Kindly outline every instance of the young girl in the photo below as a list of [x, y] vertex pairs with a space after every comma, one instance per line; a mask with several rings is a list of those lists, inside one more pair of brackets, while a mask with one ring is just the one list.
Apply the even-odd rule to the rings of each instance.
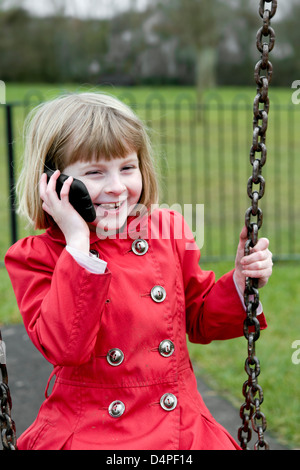
[[[149, 141], [142, 123], [129, 108], [114, 98], [101, 94], [84, 93], [59, 98], [38, 107], [30, 117], [27, 130], [23, 172], [19, 179], [20, 212], [27, 216], [37, 229], [46, 229], [45, 233], [20, 240], [8, 250], [5, 261], [27, 332], [36, 347], [54, 367], [46, 389], [46, 398], [35, 421], [18, 440], [19, 449], [75, 450], [120, 449], [240, 449], [227, 431], [214, 420], [200, 396], [187, 349], [186, 334], [191, 342], [206, 344], [212, 341], [242, 336], [245, 313], [242, 298], [245, 276], [259, 278], [260, 287], [266, 283], [272, 271], [272, 261], [267, 239], [260, 239], [250, 256], [242, 256], [247, 236], [245, 227], [241, 232], [234, 271], [227, 273], [216, 283], [213, 272], [202, 271], [198, 264], [200, 255], [189, 228], [179, 213], [157, 208], [158, 196], [157, 185]], [[69, 202], [70, 185], [74, 179], [82, 180], [89, 192], [96, 212], [95, 221], [86, 222]], [[68, 175], [58, 198], [56, 183], [61, 173]], [[47, 183], [45, 168], [57, 169]], [[56, 378], [51, 395], [47, 390], [53, 374]], [[258, 317], [262, 328], [267, 326], [262, 312]]]

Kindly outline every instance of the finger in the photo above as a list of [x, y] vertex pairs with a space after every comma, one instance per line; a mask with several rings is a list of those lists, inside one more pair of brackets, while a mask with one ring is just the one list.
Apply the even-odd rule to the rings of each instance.
[[269, 244], [269, 240], [262, 237], [252, 249], [251, 253], [249, 255], [245, 256], [241, 259], [241, 263], [244, 264], [248, 264], [256, 260], [263, 260], [269, 257], [272, 258], [272, 254], [268, 249]]
[[68, 199], [69, 202], [69, 194], [71, 186], [73, 181], [73, 177], [71, 176], [69, 176], [65, 181], [63, 184], [62, 188], [60, 192], [60, 196], [61, 200]]
[[237, 258], [240, 259], [243, 257], [244, 253], [245, 245], [248, 238], [247, 230], [246, 226], [244, 226], [241, 231], [240, 234], [238, 246], [237, 251]]
[[49, 206], [48, 206], [46, 202], [43, 202], [42, 205], [42, 209], [46, 212], [51, 215], [51, 211]]
[[269, 247], [269, 240], [266, 238], [260, 238], [257, 242], [257, 243], [253, 248], [253, 252], [255, 252], [265, 250]]
[[56, 191], [56, 183], [58, 178], [60, 174], [59, 170], [56, 170], [51, 176], [48, 182], [48, 175], [44, 172], [40, 180], [40, 196], [43, 201], [42, 208], [48, 213], [52, 216], [53, 209], [53, 205], [56, 204], [59, 199], [58, 195]]
[[270, 268], [266, 268], [268, 269], [256, 270], [248, 270], [248, 269], [243, 271], [243, 274], [247, 277], [259, 279], [262, 281], [267, 281], [271, 275], [272, 273], [272, 269]]
[[39, 190], [41, 199], [43, 199], [45, 198], [45, 194], [47, 187], [47, 175], [44, 173], [43, 173], [40, 179], [39, 184]]
[[240, 233], [240, 240], [244, 242], [246, 242], [248, 238], [248, 231], [246, 226], [243, 226], [243, 227]]
[[259, 262], [267, 260], [272, 260], [272, 254], [268, 249], [261, 251], [252, 253], [252, 254], [245, 256], [241, 259], [241, 264], [245, 266], [257, 262]]
[[56, 184], [57, 180], [60, 175], [60, 171], [58, 170], [56, 170], [51, 176], [48, 183], [47, 188], [48, 189], [51, 191], [55, 191], [56, 189]]
[[248, 238], [248, 234], [246, 226], [244, 226], [241, 231], [240, 233], [239, 242], [239, 249], [244, 249], [245, 244]]
[[242, 267], [243, 270], [258, 270], [256, 271], [272, 268], [273, 265], [272, 260], [270, 257], [265, 258], [267, 259], [252, 262], [252, 263], [247, 264], [243, 264]]

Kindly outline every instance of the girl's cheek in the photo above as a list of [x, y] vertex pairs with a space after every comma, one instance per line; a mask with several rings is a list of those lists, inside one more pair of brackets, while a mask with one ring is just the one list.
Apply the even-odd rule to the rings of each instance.
[[87, 180], [82, 179], [82, 181], [85, 185], [87, 189], [92, 200], [92, 202], [94, 198], [95, 200], [101, 191], [100, 185], [98, 183], [98, 185], [90, 181], [85, 181]]

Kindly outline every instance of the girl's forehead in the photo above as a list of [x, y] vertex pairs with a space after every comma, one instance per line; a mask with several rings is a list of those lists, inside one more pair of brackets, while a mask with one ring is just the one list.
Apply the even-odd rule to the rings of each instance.
[[71, 160], [68, 166], [75, 165], [81, 168], [87, 168], [91, 166], [105, 166], [105, 167], [118, 165], [122, 165], [125, 163], [138, 163], [139, 159], [136, 151], [131, 151], [124, 155], [116, 156], [109, 158], [105, 155], [93, 155], [88, 158], [79, 158], [75, 160]]
[[124, 159], [131, 155], [135, 154], [137, 159], [139, 151], [135, 146], [123, 140], [105, 145], [103, 141], [91, 143], [88, 139], [83, 143], [82, 142], [78, 143], [71, 137], [60, 156], [61, 161], [63, 165], [68, 166], [77, 162], [87, 163], [104, 161], [108, 162], [117, 159]]
[[138, 156], [136, 151], [131, 151], [124, 155], [116, 156], [109, 158], [108, 159], [106, 155], [94, 156], [88, 160], [80, 160], [80, 163], [82, 163], [82, 165], [87, 166], [93, 164], [98, 164], [109, 165], [117, 163], [119, 163], [123, 164], [124, 162], [131, 161], [138, 161]]

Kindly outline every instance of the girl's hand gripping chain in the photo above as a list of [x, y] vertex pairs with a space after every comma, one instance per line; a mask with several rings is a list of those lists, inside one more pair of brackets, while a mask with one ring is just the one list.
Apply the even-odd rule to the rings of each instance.
[[67, 245], [85, 252], [89, 254], [90, 238], [90, 233], [88, 225], [84, 220], [69, 202], [69, 193], [73, 178], [69, 177], [64, 183], [61, 190], [59, 199], [56, 190], [56, 182], [60, 174], [59, 169], [53, 173], [47, 185], [47, 175], [44, 173], [41, 178], [40, 183], [40, 196], [43, 201], [42, 207], [54, 220], [62, 231], [65, 237]]
[[272, 268], [273, 264], [272, 259], [272, 254], [269, 250], [269, 240], [266, 238], [259, 239], [256, 245], [251, 250], [251, 254], [247, 256], [244, 256], [244, 249], [248, 238], [247, 233], [247, 228], [243, 227], [240, 236], [235, 262], [235, 280], [241, 292], [244, 292], [246, 277], [255, 278], [259, 279], [258, 287], [262, 287], [266, 285], [272, 273]]

